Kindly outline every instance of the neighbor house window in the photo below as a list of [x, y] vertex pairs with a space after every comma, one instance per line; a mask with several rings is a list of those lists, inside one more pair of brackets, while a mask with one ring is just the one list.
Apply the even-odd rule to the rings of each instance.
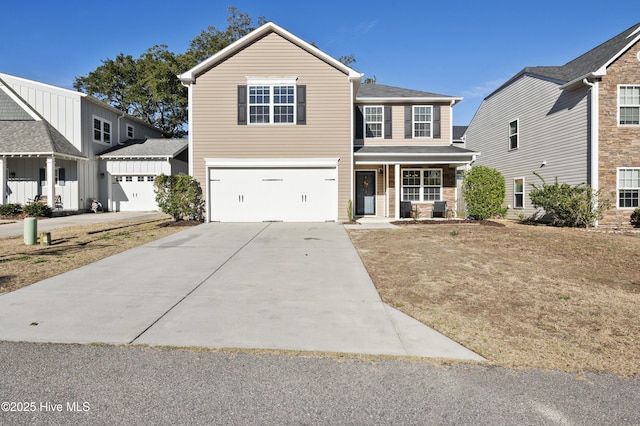
[[111, 144], [111, 122], [102, 119], [94, 116], [93, 119], [93, 138], [95, 142], [99, 142], [107, 144]]
[[134, 127], [130, 125], [127, 125], [126, 129], [127, 133], [127, 138], [129, 139], [133, 139], [134, 137]]
[[518, 148], [519, 146], [519, 120], [514, 120], [509, 123], [509, 150], [514, 150]]
[[65, 186], [66, 175], [66, 171], [65, 168], [56, 168], [55, 183], [55, 185], [61, 186]]
[[383, 106], [365, 106], [364, 111], [365, 138], [383, 138]]
[[296, 85], [248, 85], [249, 101], [248, 100], [249, 109], [249, 123], [254, 124], [294, 124], [295, 121], [296, 99], [295, 93]]
[[640, 125], [640, 86], [619, 86], [619, 95], [618, 99], [619, 107], [619, 125]]
[[635, 208], [640, 206], [639, 202], [640, 184], [640, 168], [620, 168], [618, 171], [618, 208]]
[[408, 201], [425, 202], [438, 201], [442, 199], [442, 169], [406, 169], [402, 171], [402, 201]]
[[413, 138], [428, 138], [432, 137], [432, 106], [413, 106]]
[[524, 178], [518, 178], [514, 180], [514, 208], [524, 208]]
[[138, 176], [137, 179], [138, 182], [144, 182], [145, 180], [144, 176]]

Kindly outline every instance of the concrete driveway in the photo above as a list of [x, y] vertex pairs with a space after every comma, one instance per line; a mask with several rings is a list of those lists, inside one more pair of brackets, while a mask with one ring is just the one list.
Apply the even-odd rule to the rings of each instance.
[[229, 224], [211, 223], [188, 229], [148, 244], [7, 294], [0, 295], [0, 340], [18, 341], [165, 345], [216, 348], [247, 348], [315, 351], [482, 360], [479, 356], [382, 302], [343, 226], [332, 223], [273, 223]]

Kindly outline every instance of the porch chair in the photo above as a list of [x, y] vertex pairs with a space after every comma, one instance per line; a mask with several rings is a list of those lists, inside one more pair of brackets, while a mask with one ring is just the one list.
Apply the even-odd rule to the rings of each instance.
[[444, 218], [446, 217], [447, 207], [447, 202], [445, 201], [435, 201], [433, 205], [432, 212], [432, 217], [440, 217]]

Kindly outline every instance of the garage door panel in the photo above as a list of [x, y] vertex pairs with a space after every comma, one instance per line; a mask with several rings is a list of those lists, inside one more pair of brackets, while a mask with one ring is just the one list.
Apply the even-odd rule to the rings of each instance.
[[210, 169], [210, 201], [211, 221], [320, 221], [335, 220], [337, 189], [335, 168], [250, 168], [246, 169]]
[[116, 211], [154, 211], [158, 209], [155, 199], [155, 195], [153, 183], [153, 179], [148, 176], [117, 176], [115, 181], [112, 186], [112, 198], [115, 205], [114, 207]]

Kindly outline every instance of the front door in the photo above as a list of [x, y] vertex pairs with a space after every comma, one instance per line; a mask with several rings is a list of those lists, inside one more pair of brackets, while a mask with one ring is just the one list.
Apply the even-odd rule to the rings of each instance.
[[375, 185], [376, 171], [356, 171], [356, 206], [355, 213], [357, 216], [370, 215], [375, 215]]

